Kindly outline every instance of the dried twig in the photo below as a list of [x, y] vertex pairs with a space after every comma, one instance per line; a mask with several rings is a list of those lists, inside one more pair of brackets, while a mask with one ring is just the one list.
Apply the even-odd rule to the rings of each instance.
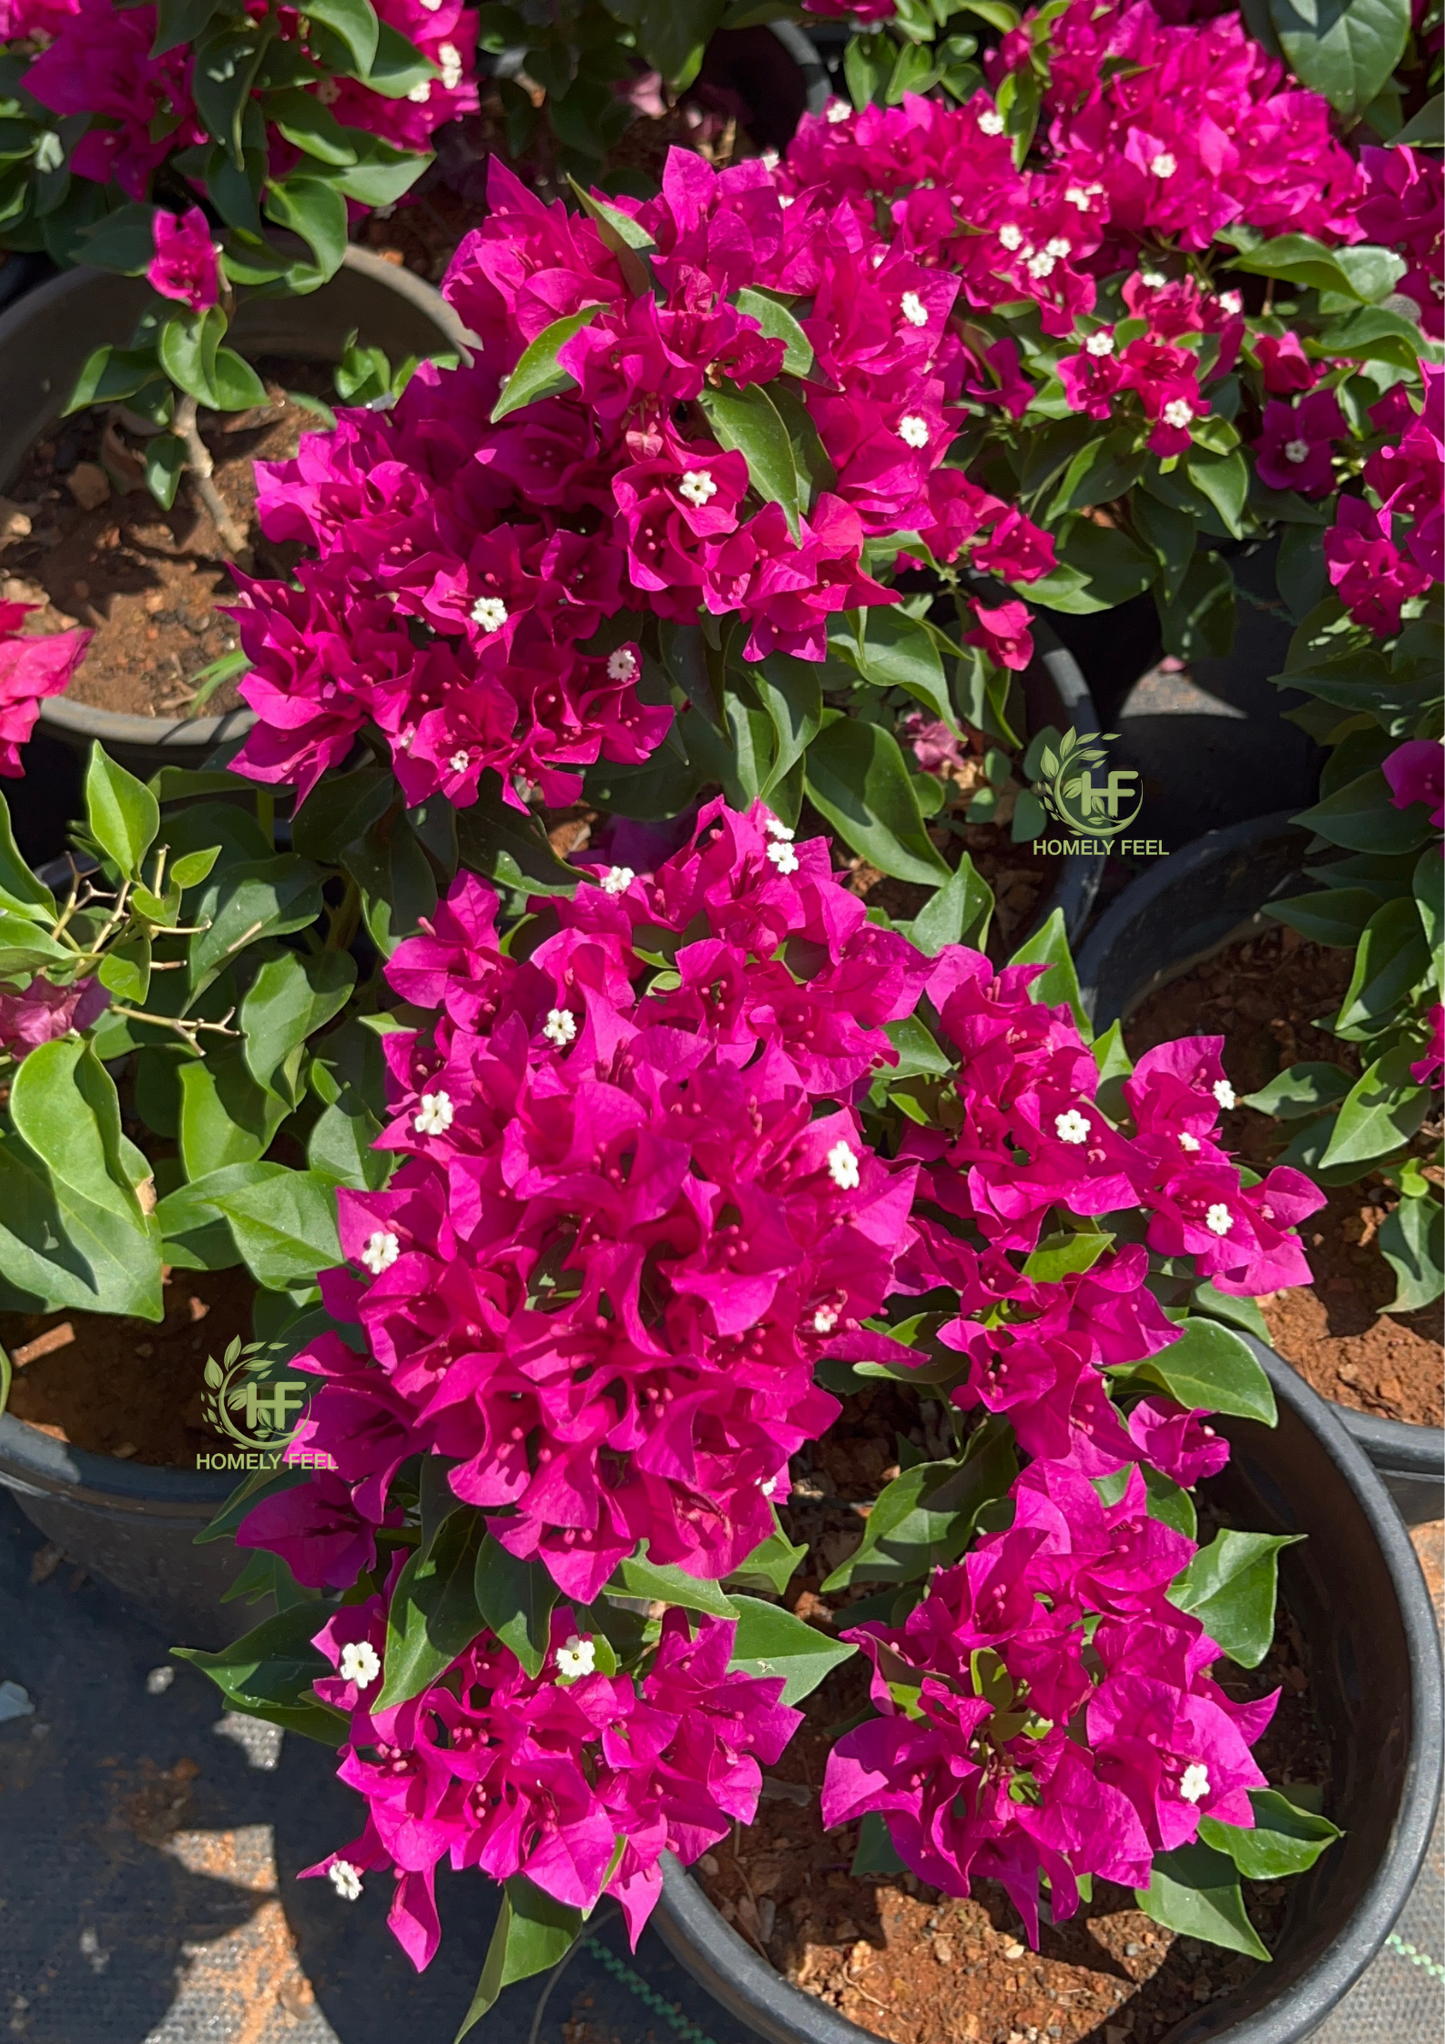
[[176, 410], [171, 430], [183, 441], [187, 451], [187, 467], [199, 496], [210, 516], [227, 557], [244, 566], [251, 565], [251, 549], [245, 529], [231, 516], [214, 483], [212, 458], [201, 437], [197, 423], [198, 403], [193, 395], [185, 394]]

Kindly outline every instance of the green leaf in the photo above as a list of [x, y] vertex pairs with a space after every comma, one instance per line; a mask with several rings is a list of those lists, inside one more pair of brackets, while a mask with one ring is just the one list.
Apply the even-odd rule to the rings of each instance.
[[1411, 999], [1415, 988], [1426, 981], [1430, 966], [1430, 954], [1414, 896], [1387, 902], [1374, 911], [1360, 936], [1351, 980], [1333, 1027], [1338, 1036], [1360, 1038], [1374, 1033]]
[[242, 1186], [215, 1196], [213, 1203], [229, 1222], [241, 1255], [259, 1285], [272, 1290], [289, 1290], [312, 1282], [318, 1271], [338, 1265], [342, 1259], [336, 1224], [336, 1195], [330, 1180], [308, 1172], [285, 1170], [284, 1175], [261, 1185]]
[[179, 1131], [181, 1153], [187, 1176], [193, 1181], [231, 1165], [251, 1163], [262, 1157], [287, 1113], [287, 1101], [257, 1082], [245, 1065], [240, 1045], [228, 1044], [204, 1058], [190, 1061], [180, 1067], [181, 1105]]
[[1167, 581], [1155, 591], [1165, 650], [1179, 658], [1226, 657], [1232, 649], [1235, 626], [1235, 589], [1230, 565], [1220, 554], [1200, 550], [1190, 558], [1173, 598], [1166, 595]]
[[869, 1512], [860, 1546], [837, 1567], [822, 1585], [828, 1595], [856, 1580], [904, 1582], [924, 1577], [932, 1566], [956, 1561], [972, 1537], [980, 1511], [992, 1500], [1005, 1494], [1018, 1473], [1008, 1428], [985, 1426], [971, 1439], [969, 1452], [961, 1459], [917, 1463], [905, 1469], [885, 1489]]
[[957, 734], [960, 727], [949, 694], [937, 637], [926, 625], [909, 617], [899, 608], [879, 605], [862, 611], [857, 660], [864, 679], [880, 687], [899, 687], [920, 702]]
[[196, 45], [191, 75], [191, 94], [204, 125], [217, 143], [226, 147], [238, 169], [243, 161], [243, 125], [253, 85], [276, 28], [265, 20], [247, 21], [244, 26], [225, 25], [209, 34]]
[[1113, 1244], [1115, 1237], [1106, 1231], [1081, 1229], [1041, 1237], [1036, 1248], [1027, 1256], [1023, 1268], [1023, 1275], [1035, 1283], [1057, 1283], [1067, 1275], [1086, 1272]]
[[783, 373], [805, 378], [810, 374], [814, 360], [814, 350], [803, 329], [787, 306], [767, 290], [744, 287], [736, 293], [734, 302], [738, 311], [757, 320], [764, 335], [784, 342]]
[[1238, 1872], [1232, 1860], [1204, 1844], [1194, 1843], [1157, 1856], [1152, 1865], [1149, 1889], [1135, 1892], [1139, 1908], [1155, 1921], [1176, 1932], [1268, 1962], [1271, 1955], [1252, 1928], [1246, 1915]]
[[1195, 1616], [1228, 1657], [1244, 1667], [1258, 1667], [1268, 1650], [1274, 1635], [1278, 1551], [1302, 1539], [1303, 1535], [1277, 1536], [1223, 1530], [1199, 1552], [1168, 1590], [1169, 1602]]
[[267, 401], [266, 389], [252, 367], [231, 348], [218, 347], [212, 369], [212, 385], [216, 409], [226, 412], [238, 412], [262, 405]]
[[293, 848], [306, 858], [335, 863], [346, 846], [359, 841], [385, 816], [397, 794], [391, 774], [373, 766], [348, 773], [323, 777], [297, 813], [292, 827]]
[[1388, 854], [1414, 851], [1432, 834], [1423, 810], [1416, 804], [1403, 811], [1392, 808], [1389, 788], [1382, 771], [1377, 768], [1359, 776], [1295, 818], [1294, 822], [1351, 851]]
[[1392, 146], [1432, 147], [1437, 149], [1445, 145], [1445, 94], [1437, 92], [1392, 138]]
[[219, 867], [203, 885], [190, 907], [191, 921], [209, 925], [191, 941], [186, 979], [193, 1000], [214, 980], [236, 953], [251, 943], [304, 928], [316, 921], [322, 906], [319, 868], [289, 853], [262, 859], [244, 859]]
[[495, 423], [512, 412], [541, 399], [576, 387], [574, 378], [558, 364], [557, 357], [561, 348], [594, 319], [603, 308], [600, 303], [587, 306], [552, 323], [529, 344], [503, 386], [491, 414], [491, 422]]
[[974, 867], [970, 856], [966, 852], [948, 880], [936, 890], [904, 931], [912, 943], [929, 956], [936, 956], [949, 944], [966, 944], [978, 949], [984, 948], [994, 903], [993, 891]]
[[[1237, 243], [1241, 251], [1232, 259], [1231, 267], [1253, 274], [1281, 278], [1308, 288], [1342, 293], [1351, 299], [1356, 296], [1348, 273], [1341, 267], [1333, 251], [1311, 237], [1301, 234], [1288, 234], [1270, 239], [1252, 247]], [[1227, 229], [1220, 238], [1229, 241], [1235, 239]]]
[[486, 1625], [516, 1656], [530, 1677], [541, 1674], [549, 1647], [551, 1613], [559, 1595], [555, 1583], [542, 1563], [515, 1558], [493, 1535], [487, 1534], [477, 1553], [474, 1575], [475, 1602]]
[[173, 383], [208, 407], [217, 403], [213, 377], [216, 355], [227, 328], [225, 316], [218, 305], [201, 314], [170, 315], [161, 329], [157, 345], [161, 367]]
[[1396, 1297], [1383, 1310], [1394, 1313], [1414, 1312], [1432, 1304], [1445, 1288], [1445, 1212], [1439, 1200], [1426, 1195], [1404, 1196], [1382, 1224], [1377, 1238], [1382, 1254], [1397, 1278]]
[[905, 1865], [893, 1846], [884, 1814], [877, 1811], [870, 1811], [860, 1820], [858, 1840], [850, 1870], [853, 1878], [874, 1874], [903, 1873]]
[[1350, 1088], [1350, 1074], [1339, 1065], [1326, 1062], [1303, 1062], [1288, 1067], [1266, 1086], [1255, 1093], [1243, 1097], [1242, 1104], [1279, 1119], [1292, 1120], [1320, 1111], [1341, 1101]]
[[306, 0], [305, 12], [308, 19], [331, 29], [345, 43], [355, 62], [357, 76], [364, 79], [369, 74], [377, 53], [379, 34], [378, 18], [369, 0]]
[[764, 800], [786, 779], [822, 726], [822, 696], [817, 665], [776, 651], [759, 666], [748, 668], [749, 678], [773, 727], [772, 763], [759, 791]]
[[[159, 209], [152, 205], [137, 202], [120, 206], [84, 230], [79, 237], [81, 260], [95, 267], [130, 275], [141, 275], [155, 257], [154, 220]], [[112, 351], [112, 363], [136, 356], [149, 361], [154, 374], [154, 355], [150, 349]]]
[[1226, 454], [1216, 454], [1195, 446], [1186, 456], [1184, 465], [1189, 479], [1214, 507], [1232, 536], [1241, 538], [1243, 530], [1241, 520], [1248, 495], [1250, 472], [1243, 452], [1237, 448]]
[[1309, 941], [1336, 947], [1353, 947], [1380, 903], [1378, 896], [1370, 890], [1359, 888], [1331, 888], [1265, 905], [1266, 913], [1296, 930]]
[[1400, 1149], [1418, 1131], [1430, 1109], [1431, 1091], [1413, 1081], [1409, 1069], [1415, 1053], [1409, 1045], [1397, 1044], [1372, 1063], [1347, 1094], [1320, 1162], [1320, 1169], [1333, 1170], [1348, 1166], [1363, 1167]]
[[56, 910], [56, 902], [51, 890], [32, 873], [16, 844], [8, 803], [0, 796], [0, 908], [15, 911], [19, 916], [53, 920]]
[[371, 137], [369, 159], [335, 171], [330, 180], [343, 196], [369, 208], [391, 206], [411, 188], [435, 160], [433, 153], [407, 152], [390, 149], [376, 137]]
[[690, 1575], [674, 1564], [653, 1564], [642, 1551], [620, 1563], [616, 1576], [606, 1587], [609, 1594], [658, 1600], [686, 1609], [726, 1618], [736, 1616], [736, 1606], [718, 1582]]
[[1360, 116], [1385, 86], [1405, 50], [1411, 21], [1409, 0], [1269, 0], [1270, 18], [1291, 70], [1304, 86], [1323, 95], [1345, 119]]
[[1076, 972], [1069, 947], [1062, 910], [1054, 909], [1044, 924], [1017, 949], [1009, 961], [1010, 966], [1042, 962], [1049, 968], [1030, 986], [1030, 996], [1034, 1001], [1050, 1005], [1068, 1004], [1085, 1042], [1092, 1042], [1092, 1026], [1082, 1003]]
[[500, 1911], [474, 1997], [453, 2044], [459, 2044], [495, 2003], [506, 1986], [557, 1967], [575, 1942], [585, 1921], [582, 1910], [559, 1903], [520, 1874], [506, 1880]]
[[651, 67], [656, 69], [677, 94], [694, 81], [706, 49], [724, 13], [726, 0], [610, 0], [609, 12], [636, 27], [638, 48]]
[[264, 211], [270, 220], [299, 236], [311, 250], [323, 278], [330, 278], [341, 267], [347, 242], [347, 202], [335, 183], [298, 171], [282, 181], [268, 184]]
[[430, 63], [415, 45], [386, 21], [380, 21], [376, 54], [364, 81], [369, 89], [389, 98], [402, 98], [423, 81], [439, 75], [437, 67]]
[[16, 1131], [47, 1171], [58, 1194], [73, 1193], [131, 1223], [142, 1241], [156, 1233], [145, 1217], [135, 1189], [149, 1174], [149, 1164], [124, 1136], [115, 1084], [87, 1039], [71, 1035], [39, 1045], [20, 1062], [10, 1083], [9, 1115]]
[[219, 0], [156, 0], [157, 32], [149, 55], [156, 58], [181, 45], [198, 41], [214, 14], [219, 11]]
[[307, 1168], [330, 1179], [333, 1183], [356, 1189], [379, 1190], [387, 1181], [393, 1160], [387, 1154], [372, 1147], [382, 1132], [382, 1123], [363, 1103], [357, 1102], [350, 1108], [337, 1102], [327, 1106], [318, 1118], [307, 1141]]
[[744, 390], [704, 388], [698, 402], [722, 448], [741, 452], [747, 463], [751, 487], [765, 504], [774, 500], [781, 505], [795, 539], [799, 530], [799, 490], [790, 437], [780, 416], [761, 384]]
[[577, 870], [558, 858], [535, 819], [503, 802], [495, 774], [483, 775], [476, 803], [457, 815], [458, 846], [462, 864], [471, 870], [529, 894], [573, 894], [582, 880]]
[[1295, 1805], [1281, 1791], [1265, 1788], [1248, 1791], [1255, 1819], [1252, 1829], [1205, 1817], [1199, 1823], [1199, 1841], [1230, 1858], [1241, 1877], [1253, 1880], [1278, 1879], [1306, 1871], [1343, 1832], [1325, 1817]]
[[311, 1691], [314, 1682], [335, 1672], [311, 1639], [328, 1620], [329, 1608], [309, 1600], [273, 1616], [229, 1646], [215, 1653], [191, 1648], [172, 1648], [175, 1657], [187, 1660], [210, 1676], [232, 1708], [336, 1747], [346, 1738], [348, 1721], [342, 1712], [320, 1702]]
[[304, 954], [287, 950], [263, 963], [242, 1004], [239, 1018], [244, 1037], [244, 1059], [259, 1086], [281, 1093], [295, 1104], [294, 1089], [282, 1078], [281, 1069], [291, 1052], [326, 1025], [345, 1005], [356, 980], [356, 963], [348, 953], [339, 951]]
[[[160, 1320], [163, 1316], [160, 1269], [160, 1234], [150, 1218], [141, 1224], [110, 1195], [98, 1201], [52, 1175], [38, 1155], [16, 1134], [0, 1138], [0, 1267], [4, 1270], [8, 1296], [25, 1300], [27, 1310], [44, 1311], [66, 1308]], [[98, 1184], [105, 1171], [104, 1155], [92, 1158], [91, 1170]], [[36, 1051], [25, 1060], [21, 1072], [42, 1053]], [[94, 1131], [89, 1138], [99, 1149], [100, 1137]]]
[[288, 1167], [275, 1163], [253, 1162], [222, 1166], [176, 1188], [157, 1203], [154, 1218], [165, 1239], [165, 1261], [187, 1268], [217, 1269], [237, 1266], [242, 1260], [214, 1197], [245, 1186], [262, 1186], [281, 1177]]
[[152, 497], [164, 510], [172, 507], [186, 463], [187, 450], [184, 442], [175, 435], [166, 433], [146, 440], [144, 452], [144, 473], [146, 485]]
[[1156, 574], [1155, 561], [1120, 529], [1102, 527], [1083, 517], [1068, 520], [1058, 556], [1061, 565], [1083, 579], [1072, 591], [1054, 580], [1059, 571], [1026, 586], [1030, 599], [1077, 615], [1115, 607], [1147, 591]]
[[729, 1668], [763, 1678], [782, 1677], [785, 1684], [778, 1701], [793, 1706], [819, 1686], [831, 1669], [857, 1652], [856, 1646], [833, 1640], [778, 1605], [739, 1595], [733, 1599], [739, 1615]]
[[148, 787], [108, 757], [97, 742], [92, 744], [85, 785], [88, 829], [105, 854], [113, 860], [124, 877], [133, 881], [140, 879], [141, 861], [159, 832], [160, 806]]
[[852, 849], [893, 878], [933, 885], [949, 879], [949, 869], [928, 838], [911, 778], [895, 738], [881, 727], [826, 711], [824, 725], [804, 757], [805, 788], [813, 804]]
[[1252, 1299], [1222, 1293], [1210, 1282], [1204, 1281], [1195, 1285], [1190, 1295], [1191, 1311], [1242, 1329], [1268, 1346], [1272, 1338], [1262, 1314]]
[[750, 1553], [728, 1579], [729, 1583], [745, 1590], [771, 1588], [778, 1597], [783, 1596], [792, 1578], [805, 1559], [808, 1551], [806, 1545], [794, 1545], [781, 1530], [774, 1512], [774, 1531]]
[[485, 1536], [485, 1518], [473, 1508], [452, 1513], [442, 1523], [429, 1549], [414, 1550], [396, 1583], [388, 1613], [382, 1687], [373, 1708], [385, 1710], [416, 1696], [437, 1680], [482, 1631], [487, 1622], [478, 1604], [475, 1586], [478, 1559]]
[[1192, 1541], [1197, 1538], [1197, 1515], [1193, 1501], [1187, 1491], [1160, 1472], [1146, 1464], [1140, 1464], [1141, 1471], [1149, 1501], [1149, 1515], [1183, 1534]]
[[1187, 1320], [1177, 1341], [1140, 1363], [1123, 1366], [1132, 1381], [1140, 1380], [1161, 1387], [1182, 1406], [1257, 1420], [1268, 1426], [1277, 1423], [1276, 1401], [1267, 1376], [1240, 1335], [1212, 1319]]

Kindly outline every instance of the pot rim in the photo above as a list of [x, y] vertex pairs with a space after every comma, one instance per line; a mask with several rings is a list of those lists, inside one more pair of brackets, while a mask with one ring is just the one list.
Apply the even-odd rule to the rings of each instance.
[[184, 1469], [138, 1463], [96, 1453], [59, 1440], [11, 1414], [0, 1414], [0, 1484], [100, 1507], [129, 1516], [163, 1517], [198, 1520], [206, 1524], [235, 1488], [244, 1471]]
[[[1431, 1601], [1406, 1527], [1372, 1465], [1331, 1404], [1319, 1396], [1279, 1355], [1247, 1334], [1242, 1336], [1265, 1369], [1278, 1399], [1302, 1419], [1351, 1486], [1388, 1570], [1404, 1630], [1411, 1671], [1410, 1740], [1398, 1810], [1387, 1849], [1339, 1938], [1268, 2007], [1213, 2035], [1209, 2044], [1302, 2044], [1375, 1958], [1406, 1905], [1430, 1845], [1440, 1795], [1445, 1716], [1439, 1634]], [[772, 2044], [878, 2044], [877, 2038], [785, 1980], [719, 1915], [699, 1885], [670, 1854], [663, 1857], [663, 1890], [654, 1921], [669, 1950], [721, 2004]]]

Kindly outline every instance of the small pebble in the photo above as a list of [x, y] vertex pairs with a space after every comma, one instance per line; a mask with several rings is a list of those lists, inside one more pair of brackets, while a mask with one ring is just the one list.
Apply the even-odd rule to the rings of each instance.
[[65, 479], [67, 487], [76, 503], [82, 510], [91, 511], [108, 501], [111, 494], [110, 481], [104, 469], [94, 462], [79, 462]]
[[1004, 1947], [1004, 1957], [1012, 1962], [1024, 1957], [1025, 1948], [1022, 1944], [1015, 1941], [1010, 1943]]
[[720, 1870], [719, 1863], [712, 1854], [704, 1854], [701, 1858], [699, 1863], [701, 1871], [706, 1875], [710, 1877], [716, 1876]]
[[158, 1696], [167, 1692], [174, 1682], [176, 1671], [173, 1666], [158, 1666], [147, 1673], [145, 1680], [146, 1693], [151, 1696]]

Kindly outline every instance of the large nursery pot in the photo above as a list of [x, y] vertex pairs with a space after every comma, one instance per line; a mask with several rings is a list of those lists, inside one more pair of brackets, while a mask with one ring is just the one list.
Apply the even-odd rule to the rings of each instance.
[[[1205, 834], [1178, 854], [1158, 862], [1126, 888], [1092, 930], [1077, 959], [1082, 998], [1098, 1030], [1127, 1017], [1155, 991], [1231, 945], [1272, 925], [1263, 912], [1267, 903], [1299, 891], [1309, 837], [1282, 812]], [[1445, 1508], [1445, 1429], [1382, 1418], [1337, 1405], [1332, 1408], [1382, 1476], [1409, 1524], [1438, 1519]]]
[[[1035, 656], [1021, 678], [1031, 731], [1051, 724], [1061, 730], [1073, 725], [1081, 737], [1096, 735], [1101, 727], [1090, 686], [1074, 653], [1062, 643], [1044, 620], [1036, 616], [1033, 625]], [[1106, 866], [1106, 854], [1067, 855], [1062, 875], [1034, 921], [1042, 922], [1055, 907], [1062, 911], [1066, 933], [1072, 945], [1079, 939], [1092, 911]]]
[[[1220, 1417], [1233, 1451], [1229, 1467], [1205, 1489], [1240, 1527], [1307, 1538], [1281, 1553], [1281, 1594], [1304, 1637], [1315, 1705], [1332, 1758], [1325, 1809], [1345, 1834], [1293, 1887], [1273, 1963], [1175, 2026], [1167, 2044], [1297, 2044], [1320, 2024], [1379, 1951], [1408, 1899], [1429, 1845], [1440, 1789], [1442, 1753], [1442, 1686], [1439, 1642], [1432, 1607], [1409, 1537], [1380, 1478], [1329, 1405], [1263, 1344], [1250, 1343], [1275, 1388], [1278, 1428]], [[664, 1892], [653, 1921], [673, 1956], [735, 2016], [772, 2044], [868, 2044], [869, 2033], [783, 1979], [719, 1916], [699, 1886], [674, 1861], [664, 1860]]]
[[[0, 388], [5, 394], [0, 420], [0, 492], [9, 489], [34, 441], [60, 417], [88, 356], [105, 341], [124, 346], [152, 293], [144, 280], [79, 267], [41, 284], [0, 315]], [[238, 309], [230, 339], [243, 355], [276, 354], [323, 362], [339, 362], [349, 333], [357, 329], [362, 343], [382, 347], [392, 361], [465, 348], [467, 333], [442, 295], [417, 276], [363, 249], [348, 246], [341, 269], [325, 286], [305, 297], [248, 300]], [[192, 719], [125, 715], [59, 696], [41, 702], [39, 729], [84, 750], [97, 738], [110, 754], [140, 776], [167, 764], [198, 766], [218, 744], [241, 737], [254, 720], [248, 709]]]

